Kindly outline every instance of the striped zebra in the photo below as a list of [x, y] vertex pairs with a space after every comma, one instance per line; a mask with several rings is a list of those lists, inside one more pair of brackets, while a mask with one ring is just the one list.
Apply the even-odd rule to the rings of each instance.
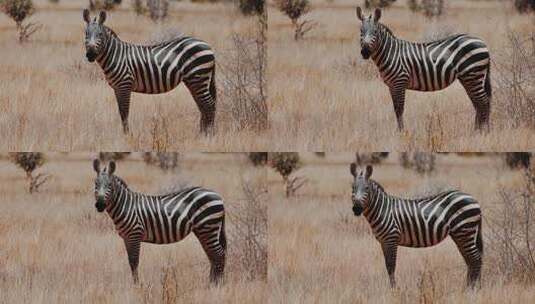
[[206, 42], [190, 37], [183, 36], [161, 43], [147, 46], [131, 44], [120, 40], [113, 30], [103, 24], [106, 19], [106, 12], [100, 12], [99, 18], [90, 19], [89, 10], [85, 9], [82, 14], [86, 24], [85, 39], [86, 57], [91, 62], [97, 61], [104, 73], [108, 83], [114, 90], [124, 131], [127, 135], [129, 131], [128, 120], [131, 92], [150, 94], [159, 94], [174, 90], [182, 80], [189, 90], [201, 113], [200, 127], [201, 133], [208, 134], [213, 131], [216, 107], [215, 66], [214, 52]]
[[372, 58], [378, 68], [383, 81], [389, 88], [393, 103], [398, 125], [400, 131], [404, 129], [403, 116], [406, 90], [429, 91], [443, 90], [458, 78], [472, 102], [476, 112], [475, 119], [475, 128], [481, 130], [484, 126], [488, 131], [491, 99], [492, 93], [490, 79], [490, 58], [488, 48], [481, 39], [462, 34], [458, 34], [436, 41], [425, 43], [415, 43], [396, 38], [391, 30], [379, 21], [381, 14], [381, 9], [376, 9], [373, 16], [363, 17], [361, 8], [357, 6], [357, 17], [362, 22], [360, 35], [361, 53], [364, 59]]
[[158, 196], [148, 195], [132, 191], [123, 180], [114, 174], [116, 166], [114, 162], [110, 162], [108, 166], [101, 170], [100, 162], [97, 158], [92, 164], [97, 174], [95, 181], [95, 206], [98, 212], [106, 210], [114, 223], [117, 231], [124, 241], [134, 282], [138, 284], [138, 268], [141, 242], [160, 244], [168, 244], [177, 242], [185, 238], [192, 231], [201, 244], [211, 264], [210, 277], [211, 282], [216, 283], [221, 282], [224, 272], [226, 251], [225, 217], [223, 201], [219, 194], [199, 187], [193, 187], [180, 191]]
[[406, 199], [388, 195], [380, 184], [370, 178], [374, 169], [368, 165], [365, 172], [357, 172], [356, 163], [351, 163], [350, 171], [354, 178], [352, 186], [352, 195], [353, 211], [356, 216], [364, 214], [371, 227], [376, 238], [381, 245], [391, 286], [395, 288], [395, 271], [398, 246], [411, 247], [417, 248], [434, 246], [442, 241], [449, 235], [456, 244], [468, 267], [467, 281], [468, 287], [473, 287], [479, 282], [482, 263], [483, 249], [481, 226], [481, 211], [478, 202], [471, 196], [456, 190], [447, 191], [427, 197], [418, 199]]

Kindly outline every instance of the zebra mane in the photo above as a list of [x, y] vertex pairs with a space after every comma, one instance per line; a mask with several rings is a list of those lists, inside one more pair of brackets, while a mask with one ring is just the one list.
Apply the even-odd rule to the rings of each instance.
[[369, 181], [373, 186], [374, 188], [379, 190], [384, 193], [386, 193], [386, 191], [385, 191], [383, 186], [381, 185], [376, 181], [372, 179], [369, 179]]
[[394, 33], [393, 32], [389, 27], [382, 23], [378, 22], [377, 24], [381, 32], [385, 32], [389, 34], [394, 37], [395, 37]]
[[111, 36], [119, 39], [118, 35], [110, 28], [104, 25], [103, 25], [107, 33], [111, 35]]
[[121, 178], [115, 175], [112, 175], [113, 181], [120, 185], [122, 187], [126, 189], [130, 190], [128, 186], [125, 181]]

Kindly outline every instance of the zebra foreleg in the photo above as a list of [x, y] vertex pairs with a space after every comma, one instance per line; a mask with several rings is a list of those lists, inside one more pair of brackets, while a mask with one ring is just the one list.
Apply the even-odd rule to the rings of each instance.
[[389, 276], [389, 280], [390, 282], [391, 288], [396, 288], [395, 275], [396, 262], [397, 256], [397, 252], [398, 244], [396, 243], [385, 243], [383, 244], [382, 245], [382, 249], [384, 256], [386, 268]]
[[129, 134], [129, 127], [128, 123], [129, 109], [131, 94], [131, 86], [129, 85], [127, 86], [123, 86], [115, 89], [115, 94], [118, 106], [119, 113], [122, 121], [123, 131], [125, 134]]
[[405, 85], [401, 84], [397, 84], [391, 87], [390, 88], [390, 93], [392, 98], [394, 109], [396, 115], [398, 127], [398, 131], [403, 131], [404, 129], [403, 114], [404, 110], [405, 96], [405, 92], [406, 90]]
[[139, 280], [138, 275], [138, 270], [137, 270], [139, 262], [140, 244], [142, 243], [138, 240], [133, 240], [125, 239], [125, 244], [128, 256], [128, 259], [131, 270], [134, 283], [134, 284], [138, 284]]

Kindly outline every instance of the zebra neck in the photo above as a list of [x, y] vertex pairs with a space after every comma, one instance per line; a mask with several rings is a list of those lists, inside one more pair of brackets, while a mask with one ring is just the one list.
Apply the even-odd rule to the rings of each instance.
[[122, 210], [130, 209], [125, 205], [129, 205], [133, 203], [133, 197], [137, 194], [130, 190], [122, 180], [116, 178], [114, 182], [114, 190], [113, 190], [111, 203], [107, 209], [108, 212], [112, 218], [119, 216]]
[[372, 191], [370, 191], [369, 204], [365, 209], [363, 213], [367, 220], [371, 223], [375, 220], [375, 218], [378, 214], [377, 210], [381, 210], [386, 197], [389, 198], [389, 196], [379, 184], [372, 182]]
[[381, 33], [379, 42], [379, 46], [377, 47], [376, 51], [371, 54], [373, 60], [377, 66], [380, 66], [386, 58], [392, 58], [392, 55], [395, 51], [396, 43], [397, 39], [387, 27], [381, 25], [380, 29]]
[[120, 63], [117, 58], [121, 58], [121, 51], [126, 51], [128, 48], [128, 43], [121, 41], [116, 35], [109, 33], [109, 38], [103, 51], [96, 60], [104, 72], [109, 71], [110, 67], [114, 67]]

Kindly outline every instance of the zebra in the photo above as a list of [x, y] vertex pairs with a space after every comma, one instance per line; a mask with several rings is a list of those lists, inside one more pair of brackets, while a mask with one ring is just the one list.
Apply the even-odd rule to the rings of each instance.
[[85, 40], [86, 56], [89, 62], [97, 61], [105, 74], [107, 82], [114, 90], [122, 123], [124, 133], [129, 134], [128, 119], [131, 93], [159, 94], [172, 91], [182, 80], [189, 90], [201, 113], [200, 126], [201, 133], [210, 134], [213, 130], [216, 109], [215, 60], [214, 52], [206, 42], [191, 37], [181, 36], [168, 41], [152, 45], [136, 45], [122, 41], [113, 30], [104, 25], [106, 18], [106, 12], [101, 11], [98, 18], [91, 20], [89, 10], [85, 9], [83, 13], [83, 18], [86, 23]]
[[467, 266], [467, 285], [473, 288], [480, 280], [483, 252], [483, 246], [481, 226], [482, 217], [480, 207], [477, 201], [471, 196], [456, 190], [445, 191], [428, 197], [416, 199], [408, 199], [400, 198], [387, 194], [382, 186], [370, 178], [373, 171], [372, 166], [367, 166], [365, 171], [357, 172], [356, 164], [352, 163], [349, 168], [353, 177], [352, 190], [352, 209], [355, 216], [363, 214], [369, 223], [377, 240], [381, 245], [391, 287], [395, 288], [395, 271], [398, 246], [421, 248], [433, 246], [444, 240], [448, 235], [453, 239]]
[[116, 163], [112, 161], [101, 171], [99, 159], [95, 159], [92, 166], [97, 174], [95, 181], [95, 207], [99, 213], [105, 210], [113, 221], [117, 232], [124, 241], [133, 278], [135, 285], [139, 282], [137, 269], [139, 261], [141, 242], [160, 244], [168, 244], [180, 241], [193, 232], [201, 244], [211, 264], [210, 279], [212, 283], [218, 284], [222, 282], [225, 265], [226, 250], [225, 215], [223, 200], [220, 195], [212, 191], [199, 187], [192, 187], [180, 191], [158, 196], [148, 195], [132, 191], [123, 179], [114, 174], [116, 167]]
[[389, 88], [396, 116], [399, 131], [404, 130], [403, 116], [406, 90], [427, 91], [435, 91], [445, 89], [458, 78], [467, 93], [476, 111], [475, 120], [475, 130], [489, 129], [489, 120], [492, 91], [490, 80], [490, 57], [488, 48], [482, 40], [465, 34], [456, 34], [443, 39], [426, 43], [415, 43], [396, 38], [391, 30], [379, 21], [381, 14], [381, 9], [376, 9], [373, 16], [363, 17], [361, 7], [356, 8], [357, 17], [361, 22], [360, 35], [361, 55], [366, 60], [371, 57], [378, 68], [383, 81]]

